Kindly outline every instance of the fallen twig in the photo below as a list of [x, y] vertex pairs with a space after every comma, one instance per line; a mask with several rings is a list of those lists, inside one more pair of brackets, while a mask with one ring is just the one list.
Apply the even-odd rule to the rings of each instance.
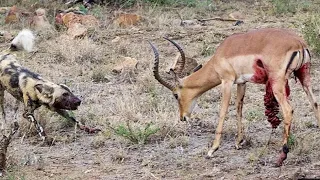
[[234, 22], [239, 21], [241, 20], [235, 19], [224, 18], [218, 17], [213, 17], [215, 18], [201, 19], [196, 19], [201, 22], [202, 22], [214, 20], [225, 21], [229, 21]]

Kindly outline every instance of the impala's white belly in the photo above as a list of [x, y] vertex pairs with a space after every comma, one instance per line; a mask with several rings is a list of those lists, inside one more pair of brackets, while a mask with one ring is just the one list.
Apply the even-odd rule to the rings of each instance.
[[234, 83], [237, 84], [244, 84], [242, 83], [250, 82], [252, 78], [254, 75], [255, 74], [243, 74], [239, 76], [238, 77], [235, 81]]

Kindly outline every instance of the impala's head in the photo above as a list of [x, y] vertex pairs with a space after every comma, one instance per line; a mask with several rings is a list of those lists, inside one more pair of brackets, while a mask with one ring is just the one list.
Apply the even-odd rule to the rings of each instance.
[[172, 91], [174, 96], [177, 100], [179, 105], [180, 116], [180, 120], [185, 121], [189, 118], [194, 107], [196, 99], [196, 95], [193, 90], [192, 88], [187, 88], [189, 87], [184, 86], [184, 80], [179, 78], [183, 70], [185, 63], [185, 55], [182, 49], [178, 44], [171, 40], [167, 38], [164, 38], [173, 44], [179, 51], [181, 55], [181, 60], [177, 62], [175, 69], [170, 69], [170, 75], [173, 76], [174, 81], [170, 82], [160, 77], [159, 72], [159, 54], [157, 50], [153, 44], [149, 42], [153, 50], [155, 57], [153, 69], [153, 73], [156, 80], [164, 86], [171, 90]]

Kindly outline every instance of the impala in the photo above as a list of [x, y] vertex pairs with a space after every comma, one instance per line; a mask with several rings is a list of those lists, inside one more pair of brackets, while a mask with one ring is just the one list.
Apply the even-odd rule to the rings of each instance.
[[236, 101], [237, 113], [237, 127], [238, 135], [236, 141], [236, 148], [240, 149], [245, 139], [242, 122], [242, 110], [246, 87], [247, 82], [266, 85], [266, 93], [264, 97], [265, 113], [273, 128], [276, 128], [281, 122], [277, 116], [279, 109], [279, 104], [282, 112], [284, 127], [282, 152], [276, 163], [277, 166], [281, 166], [283, 162], [287, 157], [289, 150], [287, 143], [290, 132], [293, 110], [289, 102], [288, 98], [290, 91], [288, 84], [288, 80], [291, 74], [299, 80], [312, 106], [320, 127], [320, 112], [311, 88], [310, 67], [311, 60], [310, 53], [305, 42], [301, 37], [286, 29], [266, 28], [232, 35], [225, 39], [220, 45], [211, 59], [200, 69], [188, 76], [181, 78], [180, 75], [184, 67], [185, 61], [185, 56], [181, 47], [172, 40], [165, 38], [173, 44], [179, 51], [182, 58], [178, 65], [176, 71], [170, 70], [176, 81], [170, 82], [163, 79], [159, 74], [159, 54], [154, 45], [150, 43], [155, 56], [153, 71], [154, 76], [157, 81], [172, 91], [179, 104], [180, 120], [185, 121], [189, 119], [197, 98], [210, 89], [215, 87], [221, 84], [222, 96], [221, 109], [220, 109], [218, 125], [215, 132], [215, 138], [212, 146], [208, 152], [208, 157], [212, 157], [213, 153], [219, 148], [221, 141], [221, 137], [224, 121], [228, 108], [231, 96], [231, 88], [233, 84], [237, 84], [237, 97]]

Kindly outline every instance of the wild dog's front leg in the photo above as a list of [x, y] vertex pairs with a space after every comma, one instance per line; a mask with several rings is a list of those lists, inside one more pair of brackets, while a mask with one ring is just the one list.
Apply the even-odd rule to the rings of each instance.
[[2, 119], [1, 126], [1, 130], [4, 130], [5, 129], [6, 119], [6, 114], [4, 108], [4, 90], [2, 86], [0, 84], [0, 109], [2, 112]]
[[24, 101], [25, 107], [23, 115], [23, 117], [27, 119], [34, 124], [37, 131], [39, 135], [42, 140], [45, 140], [45, 136], [46, 136], [43, 128], [39, 123], [34, 117], [34, 110], [38, 108], [39, 106], [39, 104], [34, 101], [28, 96], [24, 96]]
[[39, 135], [42, 140], [45, 140], [45, 137], [46, 135], [43, 128], [39, 123], [34, 117], [33, 111], [30, 112], [29, 110], [25, 110], [24, 114], [23, 112], [23, 117], [27, 119], [32, 123], [34, 124], [37, 131]]
[[84, 125], [79, 121], [77, 121], [73, 116], [72, 118], [66, 110], [57, 109], [56, 111], [55, 109], [56, 112], [65, 118], [74, 122], [75, 122], [80, 129], [85, 131], [89, 133], [95, 133], [101, 131], [100, 129], [94, 128], [90, 128]]
[[237, 125], [238, 133], [236, 143], [236, 149], [241, 149], [243, 144], [245, 143], [245, 136], [243, 130], [244, 132], [244, 128], [242, 122], [242, 115], [243, 101], [245, 94], [246, 84], [238, 84], [237, 87], [237, 105], [236, 103], [237, 109]]

